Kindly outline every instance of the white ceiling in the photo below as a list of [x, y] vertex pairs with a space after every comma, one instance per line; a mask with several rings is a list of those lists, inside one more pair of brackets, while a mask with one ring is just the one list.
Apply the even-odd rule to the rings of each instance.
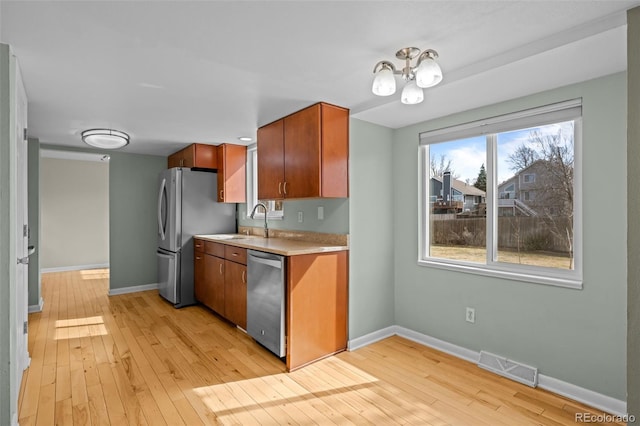
[[[48, 144], [84, 147], [78, 134], [83, 130], [102, 126], [128, 132], [133, 140], [122, 152], [166, 155], [190, 143], [239, 143], [238, 136], [256, 136], [256, 128], [320, 100], [347, 107], [356, 118], [395, 128], [460, 111], [620, 71], [626, 70], [626, 9], [640, 5], [640, 1], [312, 1], [0, 1], [0, 41], [11, 45], [20, 64], [29, 102], [29, 134]], [[374, 63], [384, 59], [402, 65], [395, 57], [396, 50], [408, 46], [437, 49], [445, 80], [437, 87], [425, 90], [425, 102], [416, 106], [401, 105], [398, 94], [380, 99], [370, 91]]]

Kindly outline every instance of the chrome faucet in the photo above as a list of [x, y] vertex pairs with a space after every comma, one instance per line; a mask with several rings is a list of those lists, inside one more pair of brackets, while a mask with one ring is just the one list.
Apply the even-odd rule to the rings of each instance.
[[255, 214], [258, 207], [262, 206], [264, 210], [264, 237], [267, 238], [269, 237], [268, 231], [267, 216], [267, 208], [265, 204], [264, 203], [258, 202], [254, 207], [250, 215], [250, 219], [254, 219]]

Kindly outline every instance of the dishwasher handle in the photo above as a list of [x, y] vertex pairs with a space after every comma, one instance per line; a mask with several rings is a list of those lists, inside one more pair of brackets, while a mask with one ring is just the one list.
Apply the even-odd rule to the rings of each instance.
[[263, 264], [280, 269], [283, 267], [282, 256], [277, 256], [265, 254], [264, 255], [269, 257], [264, 257], [257, 253], [260, 252], [250, 251], [248, 254], [250, 261]]

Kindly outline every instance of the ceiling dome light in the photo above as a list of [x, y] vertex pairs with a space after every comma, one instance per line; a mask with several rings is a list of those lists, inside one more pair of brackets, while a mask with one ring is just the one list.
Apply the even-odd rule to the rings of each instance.
[[[405, 65], [401, 70], [397, 70], [393, 64], [387, 61], [381, 61], [376, 64], [373, 71], [375, 75], [372, 88], [373, 93], [379, 96], [388, 96], [395, 93], [396, 87], [395, 75], [399, 75], [405, 80], [406, 84], [402, 92], [401, 99], [402, 103], [409, 104], [417, 104], [423, 101], [424, 95], [421, 88], [433, 87], [442, 81], [443, 77], [441, 68], [435, 60], [439, 54], [434, 50], [428, 49], [421, 53], [420, 49], [413, 47], [407, 47], [397, 51], [395, 56], [399, 59], [405, 61]], [[411, 61], [417, 57], [416, 65], [412, 66]]]
[[401, 101], [403, 104], [407, 104], [411, 105], [420, 103], [424, 100], [423, 90], [416, 85], [415, 79], [407, 83], [404, 88], [401, 95]]
[[129, 135], [120, 131], [109, 129], [89, 129], [91, 130], [86, 130], [81, 133], [82, 140], [89, 145], [97, 148], [106, 149], [117, 149], [126, 146], [129, 142]]

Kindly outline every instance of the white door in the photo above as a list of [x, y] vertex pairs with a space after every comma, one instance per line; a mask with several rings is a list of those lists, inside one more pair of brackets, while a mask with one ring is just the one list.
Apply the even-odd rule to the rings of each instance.
[[16, 277], [15, 303], [16, 351], [18, 369], [14, 372], [17, 376], [15, 383], [19, 384], [24, 370], [28, 367], [30, 360], [28, 352], [27, 339], [28, 299], [28, 258], [29, 254], [28, 241], [28, 188], [27, 184], [28, 156], [26, 133], [27, 125], [27, 100], [19, 69], [16, 62], [15, 72], [16, 76], [15, 109], [16, 113], [15, 128], [16, 160], [17, 187], [16, 196], [16, 254], [17, 258]]

